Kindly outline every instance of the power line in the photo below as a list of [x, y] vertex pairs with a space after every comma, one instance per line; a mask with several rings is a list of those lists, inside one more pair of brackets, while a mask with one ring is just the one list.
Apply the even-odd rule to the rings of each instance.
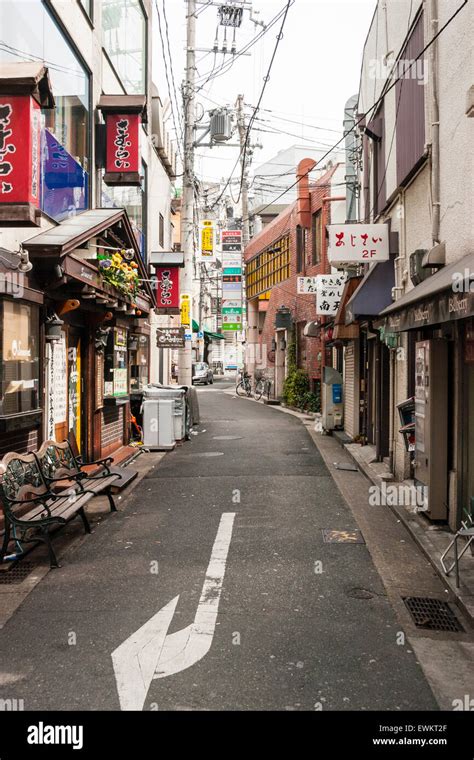
[[[182, 162], [183, 160], [183, 154], [181, 148], [181, 140], [183, 136], [182, 131], [178, 130], [177, 122], [176, 120], [173, 99], [173, 91], [176, 97], [175, 90], [173, 90], [170, 81], [170, 74], [168, 69], [168, 65], [165, 52], [165, 47], [164, 43], [160, 12], [158, 4], [158, 0], [155, 0], [155, 4], [158, 20], [158, 25], [162, 48], [162, 53], [165, 69], [165, 73], [170, 102], [171, 113], [176, 135], [178, 151]], [[178, 115], [179, 113], [179, 107], [178, 109]]]
[[280, 42], [283, 37], [283, 30], [289, 9], [293, 5], [296, 0], [288, 0], [283, 12], [283, 17], [279, 32], [277, 36], [272, 56], [269, 64], [260, 95], [253, 113], [249, 121], [243, 146], [236, 161], [229, 178], [215, 204], [216, 205], [227, 189], [230, 180], [242, 156], [242, 166], [240, 182], [240, 188], [237, 203], [240, 199], [242, 189], [242, 185], [244, 177], [246, 156], [250, 131], [264, 95], [266, 87], [270, 78], [270, 74], [273, 64]]
[[165, 23], [165, 33], [167, 44], [169, 58], [171, 77], [172, 81], [177, 112], [178, 121], [180, 126], [181, 133], [182, 133], [183, 127], [180, 110], [178, 103], [176, 94], [177, 90], [176, 83], [174, 75], [173, 65], [171, 52], [169, 32], [169, 27], [168, 20], [166, 12], [166, 4], [165, 0], [162, 0], [163, 12], [163, 16]]
[[[371, 112], [376, 111], [378, 106], [401, 78], [399, 75], [388, 87], [384, 89], [379, 97], [342, 137], [320, 158], [321, 162], [325, 158], [344, 141], [346, 136], [355, 130], [359, 125]], [[419, 53], [411, 62], [407, 69], [404, 70], [403, 75], [409, 72], [410, 70], [442, 33], [452, 22], [469, 1], [465, 0]], [[262, 210], [273, 204], [287, 192], [298, 184], [300, 178], [308, 175], [311, 170], [309, 170], [289, 186], [281, 193], [271, 200]]]

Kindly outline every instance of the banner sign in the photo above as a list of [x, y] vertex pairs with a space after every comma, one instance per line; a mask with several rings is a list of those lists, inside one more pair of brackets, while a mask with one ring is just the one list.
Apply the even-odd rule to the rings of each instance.
[[184, 346], [185, 342], [185, 333], [184, 328], [157, 328], [156, 341], [157, 348], [178, 348]]
[[316, 278], [316, 313], [319, 315], [335, 315], [338, 311], [347, 277], [345, 273], [337, 273], [339, 274], [319, 275]]
[[227, 308], [242, 308], [241, 292], [237, 294], [232, 294], [231, 298], [227, 298], [222, 300], [222, 309]]
[[315, 294], [316, 290], [317, 276], [297, 276], [297, 294]]
[[221, 243], [223, 252], [241, 252], [242, 248], [242, 230], [223, 230], [221, 234]]
[[140, 115], [136, 113], [122, 114], [106, 113], [106, 182], [113, 184], [114, 176], [126, 174], [137, 175], [140, 170]]
[[157, 304], [156, 309], [166, 313], [178, 313], [180, 307], [179, 284], [179, 267], [156, 267], [156, 274], [157, 283], [156, 298]]
[[389, 259], [389, 229], [387, 224], [339, 224], [327, 225], [328, 237], [328, 260], [335, 265], [347, 262], [359, 262], [363, 263], [383, 261]]
[[234, 282], [235, 281], [227, 282], [223, 281], [222, 286], [223, 293], [224, 292], [228, 292], [232, 291], [234, 293], [236, 290], [237, 292], [241, 291], [241, 287], [242, 283], [240, 281]]
[[227, 283], [231, 282], [236, 283], [240, 283], [242, 278], [241, 279], [241, 275], [228, 275], [224, 274], [222, 278], [223, 283]]
[[40, 106], [29, 94], [4, 97], [0, 96], [0, 203], [32, 204], [39, 207], [40, 181], [40, 159], [41, 155], [40, 142]]
[[215, 231], [214, 222], [210, 220], [203, 220], [201, 228], [201, 261], [215, 261], [215, 248], [214, 243]]
[[181, 325], [187, 327], [191, 327], [191, 300], [189, 294], [180, 294], [180, 307]]
[[223, 307], [221, 311], [222, 315], [237, 314], [242, 314], [243, 309], [241, 308], [243, 307]]

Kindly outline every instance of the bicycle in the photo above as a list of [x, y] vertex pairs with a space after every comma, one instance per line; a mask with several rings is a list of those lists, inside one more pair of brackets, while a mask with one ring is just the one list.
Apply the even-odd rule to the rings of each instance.
[[236, 394], [241, 397], [245, 396], [250, 397], [252, 396], [251, 379], [251, 375], [247, 373], [244, 373], [241, 381], [237, 384], [236, 389]]
[[262, 377], [256, 382], [254, 397], [257, 401], [261, 399], [263, 395], [266, 395], [268, 399], [270, 396], [271, 384], [271, 380], [267, 380], [266, 378]]

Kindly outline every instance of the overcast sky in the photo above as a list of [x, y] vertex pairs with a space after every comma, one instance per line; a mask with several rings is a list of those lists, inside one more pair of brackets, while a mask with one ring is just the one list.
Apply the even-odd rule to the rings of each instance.
[[[281, 150], [294, 144], [305, 142], [309, 145], [332, 145], [341, 133], [344, 104], [351, 95], [357, 93], [363, 47], [376, 4], [376, 0], [295, 0], [288, 12], [283, 34], [264, 95], [258, 118], [269, 120], [254, 122], [260, 129], [281, 130], [297, 135], [254, 133], [254, 141], [258, 137], [264, 148], [255, 151], [254, 168]], [[247, 104], [255, 105], [259, 97], [281, 24], [280, 20], [250, 49], [251, 57], [239, 57], [228, 71], [204, 84], [197, 96], [198, 112], [220, 105], [233, 105], [239, 93], [243, 94]], [[156, 0], [161, 15], [162, 31], [165, 36], [164, 2], [168, 23], [174, 76], [178, 89], [184, 77], [186, 25], [186, 0]], [[206, 180], [227, 178], [239, 154], [238, 148], [225, 147], [199, 148], [197, 152], [196, 171], [198, 178]], [[213, 48], [218, 19], [217, 7], [198, 3], [197, 48]], [[158, 26], [155, 11], [154, 26], [154, 79], [165, 101], [168, 93]], [[216, 74], [225, 59], [221, 54], [197, 52], [198, 85], [203, 83], [213, 70]], [[253, 15], [267, 24], [286, 6], [285, 0], [253, 0]], [[242, 26], [236, 32], [237, 52], [263, 29], [255, 26], [246, 10]], [[219, 47], [222, 47], [224, 28], [219, 26]], [[232, 40], [232, 30], [227, 29], [229, 48]], [[174, 128], [171, 118], [167, 127]]]

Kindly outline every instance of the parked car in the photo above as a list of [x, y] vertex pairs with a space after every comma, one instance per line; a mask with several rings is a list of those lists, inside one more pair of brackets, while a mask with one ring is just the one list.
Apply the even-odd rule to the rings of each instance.
[[213, 372], [207, 363], [203, 362], [198, 362], [192, 365], [192, 383], [203, 383], [206, 385], [213, 384]]

